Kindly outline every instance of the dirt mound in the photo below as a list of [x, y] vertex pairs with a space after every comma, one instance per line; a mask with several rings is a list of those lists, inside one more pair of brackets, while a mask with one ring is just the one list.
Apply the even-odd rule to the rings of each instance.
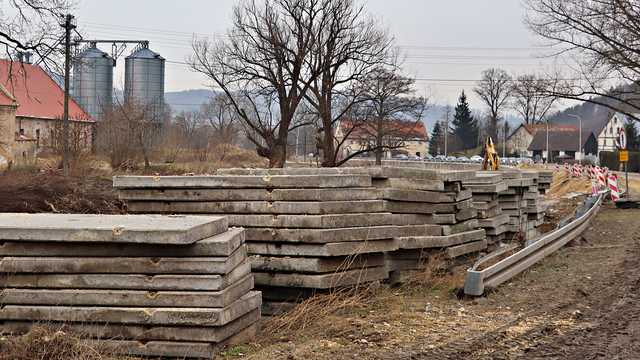
[[112, 188], [112, 179], [96, 176], [75, 176], [65, 177], [56, 172], [12, 171], [0, 176], [0, 212], [21, 212], [36, 213], [45, 212], [78, 213], [120, 214], [125, 212], [124, 202], [118, 200], [116, 192]]

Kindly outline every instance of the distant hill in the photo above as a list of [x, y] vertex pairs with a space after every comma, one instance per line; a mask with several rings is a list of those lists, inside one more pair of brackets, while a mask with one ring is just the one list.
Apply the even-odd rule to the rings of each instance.
[[199, 110], [201, 105], [208, 102], [216, 94], [214, 91], [205, 89], [192, 89], [194, 90], [189, 90], [173, 92], [165, 92], [165, 102], [170, 105], [173, 111], [177, 113], [184, 111], [195, 111]]

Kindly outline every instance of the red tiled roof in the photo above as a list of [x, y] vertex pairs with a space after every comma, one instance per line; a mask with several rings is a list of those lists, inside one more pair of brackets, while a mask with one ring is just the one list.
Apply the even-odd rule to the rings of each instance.
[[[535, 136], [538, 131], [545, 131], [548, 125], [545, 124], [524, 124], [522, 125], [530, 134]], [[555, 131], [559, 132], [564, 131], [568, 132], [577, 131], [577, 126], [567, 125], [550, 124], [549, 127], [550, 131]]]
[[[410, 121], [394, 120], [386, 123], [384, 132], [391, 136], [400, 137], [408, 139], [416, 139], [424, 141], [428, 140], [427, 130], [422, 121]], [[347, 133], [353, 128], [349, 136], [353, 138], [368, 137], [376, 133], [375, 129], [373, 128], [374, 124], [370, 122], [356, 123], [354, 129], [354, 123], [350, 120], [343, 120], [341, 123], [343, 133]]]
[[[16, 100], [19, 103], [16, 112], [16, 117], [26, 117], [44, 119], [61, 119], [64, 111], [64, 92], [52, 78], [40, 67], [36, 65], [14, 62], [4, 59], [0, 59], [0, 82]], [[72, 99], [70, 99], [69, 106], [69, 117], [73, 121], [93, 122], [88, 114]]]

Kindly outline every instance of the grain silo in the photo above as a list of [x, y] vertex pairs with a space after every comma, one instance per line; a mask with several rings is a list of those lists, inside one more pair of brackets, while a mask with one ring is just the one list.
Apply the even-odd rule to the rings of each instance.
[[80, 106], [96, 120], [102, 119], [104, 112], [110, 110], [113, 104], [113, 71], [115, 63], [112, 57], [99, 49], [93, 44], [83, 50], [79, 55], [74, 58], [73, 65], [73, 70], [72, 93], [73, 97]]
[[145, 45], [141, 45], [130, 55], [125, 59], [125, 101], [141, 106], [145, 106], [149, 108], [157, 121], [162, 121], [162, 114], [164, 114], [164, 92], [165, 70], [165, 59], [151, 50]]

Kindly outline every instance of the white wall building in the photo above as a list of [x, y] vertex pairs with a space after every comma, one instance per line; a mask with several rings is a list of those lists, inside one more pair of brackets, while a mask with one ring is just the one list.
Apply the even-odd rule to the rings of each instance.
[[624, 125], [627, 120], [627, 116], [623, 114], [619, 113], [614, 113], [611, 117], [606, 123], [603, 128], [599, 129], [599, 133], [597, 133], [598, 149], [598, 154], [602, 151], [616, 151], [616, 140], [618, 136], [620, 129], [624, 129]]

